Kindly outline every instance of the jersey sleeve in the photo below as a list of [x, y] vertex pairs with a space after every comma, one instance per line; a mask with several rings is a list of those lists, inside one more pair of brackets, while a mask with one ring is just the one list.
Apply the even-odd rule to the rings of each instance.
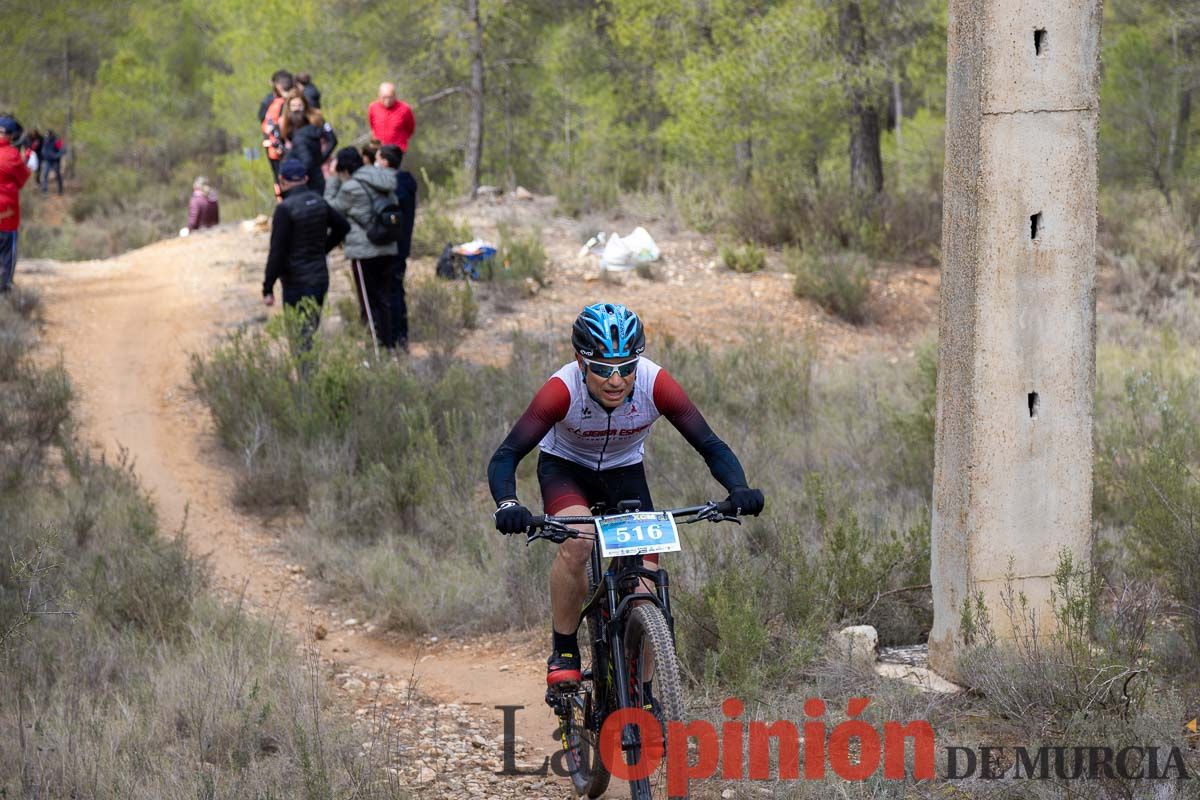
[[514, 425], [491, 459], [488, 468], [489, 489], [496, 503], [516, 498], [516, 468], [519, 463], [541, 440], [556, 422], [560, 421], [566, 416], [570, 403], [570, 392], [565, 383], [558, 377], [551, 377], [535, 396], [526, 410]]
[[729, 446], [714, 433], [702, 415], [679, 384], [665, 369], [661, 369], [656, 377], [653, 389], [653, 401], [660, 413], [669, 420], [691, 446], [701, 454], [715, 479], [727, 490], [748, 486], [741, 464]]

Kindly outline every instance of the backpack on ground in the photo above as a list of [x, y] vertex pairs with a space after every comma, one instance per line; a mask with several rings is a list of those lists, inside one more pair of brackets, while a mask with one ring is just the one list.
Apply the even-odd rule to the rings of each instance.
[[382, 245], [399, 241], [404, 229], [404, 215], [393, 194], [389, 192], [385, 194], [364, 186], [370, 193], [372, 209], [370, 222], [365, 231], [368, 239], [374, 244]]
[[453, 280], [457, 278], [459, 274], [457, 259], [453, 252], [453, 244], [447, 243], [436, 263], [435, 272], [437, 277], [448, 280]]

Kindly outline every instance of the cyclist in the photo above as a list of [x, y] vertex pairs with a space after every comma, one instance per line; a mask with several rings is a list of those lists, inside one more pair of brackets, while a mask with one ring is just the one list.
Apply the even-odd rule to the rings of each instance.
[[[591, 506], [601, 502], [611, 511], [624, 499], [640, 499], [642, 511], [653, 508], [642, 461], [645, 439], [654, 421], [664, 415], [701, 455], [739, 513], [757, 515], [764, 507], [763, 492], [749, 487], [742, 466], [730, 448], [712, 430], [675, 379], [662, 367], [641, 355], [646, 346], [643, 324], [636, 314], [621, 304], [601, 303], [585, 307], [573, 324], [572, 343], [577, 356], [547, 380], [491, 459], [488, 469], [490, 490], [497, 505], [495, 527], [504, 534], [524, 533], [532, 523], [532, 513], [517, 499], [515, 474], [518, 463], [538, 444], [540, 449], [537, 471], [545, 514], [588, 515]], [[548, 661], [547, 686], [558, 691], [572, 691], [582, 679], [576, 629], [587, 590], [585, 569], [593, 547], [589, 539], [569, 539], [560, 545], [550, 573], [550, 587], [553, 645]], [[646, 566], [656, 569], [657, 555], [646, 555]]]

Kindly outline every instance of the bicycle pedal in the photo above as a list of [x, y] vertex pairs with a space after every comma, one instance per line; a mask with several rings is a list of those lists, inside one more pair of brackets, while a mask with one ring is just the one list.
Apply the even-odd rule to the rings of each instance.
[[566, 717], [569, 713], [569, 702], [570, 693], [557, 691], [556, 689], [548, 688], [545, 695], [545, 700], [558, 717]]

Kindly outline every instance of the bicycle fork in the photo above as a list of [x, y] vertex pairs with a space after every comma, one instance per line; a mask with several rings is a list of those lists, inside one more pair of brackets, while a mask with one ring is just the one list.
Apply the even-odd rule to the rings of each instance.
[[[617, 692], [617, 709], [631, 708], [633, 700], [630, 693], [630, 685], [626, 677], [628, 663], [620, 623], [621, 617], [614, 617], [607, 624], [609, 645], [614, 673], [613, 689]], [[621, 734], [621, 748], [627, 754], [626, 761], [631, 753], [640, 758], [640, 748], [641, 744], [637, 725], [628, 724], [623, 727]], [[609, 608], [618, 609], [618, 592], [614, 575], [606, 574], [605, 579]]]

